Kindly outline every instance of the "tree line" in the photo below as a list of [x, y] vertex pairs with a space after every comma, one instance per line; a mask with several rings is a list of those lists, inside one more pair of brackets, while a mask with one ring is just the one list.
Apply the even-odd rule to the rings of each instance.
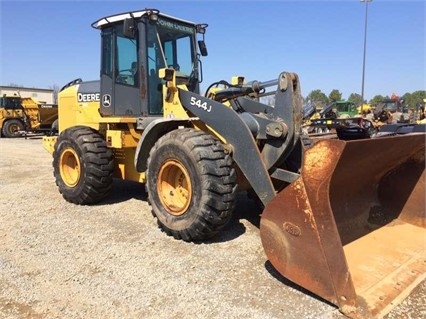
[[[342, 94], [338, 89], [334, 89], [330, 92], [328, 96], [319, 89], [311, 91], [304, 100], [305, 103], [314, 103], [317, 107], [321, 107], [330, 103], [337, 101], [342, 100]], [[426, 90], [419, 90], [411, 93], [408, 92], [398, 98], [403, 99], [406, 106], [410, 109], [415, 109], [424, 104], [424, 99], [426, 99]], [[377, 95], [368, 101], [364, 99], [364, 103], [368, 103], [372, 106], [376, 106], [384, 100], [392, 98], [388, 96]], [[347, 99], [348, 101], [352, 102], [357, 105], [363, 104], [362, 97], [359, 93], [351, 93]]]

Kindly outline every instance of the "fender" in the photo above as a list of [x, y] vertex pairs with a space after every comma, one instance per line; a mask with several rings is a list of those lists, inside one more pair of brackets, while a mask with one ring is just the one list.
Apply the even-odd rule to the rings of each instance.
[[134, 162], [135, 167], [138, 172], [142, 172], [146, 171], [147, 167], [147, 160], [149, 156], [150, 151], [158, 139], [165, 134], [171, 131], [176, 129], [180, 126], [186, 126], [184, 127], [192, 126], [190, 123], [191, 121], [198, 120], [198, 118], [188, 118], [184, 119], [170, 118], [159, 118], [149, 123], [146, 128], [143, 132], [137, 146], [135, 155]]

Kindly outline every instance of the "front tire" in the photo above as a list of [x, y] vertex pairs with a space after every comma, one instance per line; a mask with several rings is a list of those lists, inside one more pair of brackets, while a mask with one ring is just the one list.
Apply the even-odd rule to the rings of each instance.
[[64, 130], [59, 136], [55, 145], [53, 156], [54, 177], [60, 192], [66, 201], [73, 203], [84, 205], [97, 203], [108, 194], [111, 188], [113, 179], [113, 155], [111, 149], [108, 148], [104, 139], [98, 132], [91, 128], [83, 126], [76, 126]]
[[200, 241], [213, 237], [226, 225], [231, 218], [235, 203], [236, 191], [236, 174], [232, 164], [232, 159], [225, 151], [222, 144], [214, 137], [201, 131], [188, 128], [172, 131], [160, 138], [152, 149], [148, 160], [147, 179], [147, 191], [153, 214], [157, 219], [159, 227], [165, 232], [177, 239], [182, 239], [186, 241]]
[[15, 119], [11, 119], [11, 120], [6, 121], [3, 126], [2, 131], [3, 136], [9, 138], [18, 136], [18, 132], [24, 130], [24, 124], [19, 120]]

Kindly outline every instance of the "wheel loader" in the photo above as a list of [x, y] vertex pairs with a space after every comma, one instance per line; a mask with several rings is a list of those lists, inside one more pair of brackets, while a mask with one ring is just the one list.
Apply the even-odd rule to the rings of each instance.
[[[406, 297], [425, 277], [426, 264], [425, 253], [425, 132], [348, 141], [337, 139], [313, 139], [302, 134], [302, 101], [300, 80], [296, 73], [283, 71], [274, 79], [266, 81], [247, 81], [243, 76], [236, 76], [229, 82], [222, 80], [214, 83], [202, 94], [199, 87], [203, 77], [201, 59], [208, 54], [204, 38], [207, 26], [176, 18], [152, 8], [103, 17], [91, 25], [101, 33], [101, 55], [100, 80], [87, 82], [77, 79], [65, 85], [59, 93], [59, 136], [43, 138], [43, 145], [53, 156], [53, 170], [57, 187], [66, 201], [80, 205], [95, 204], [108, 196], [114, 178], [145, 183], [149, 203], [159, 226], [166, 234], [185, 241], [197, 242], [209, 239], [222, 230], [232, 216], [238, 191], [253, 192], [264, 206], [260, 224], [260, 234], [266, 257], [278, 272], [295, 283], [337, 306], [342, 313], [351, 318], [380, 318]], [[262, 98], [274, 94], [275, 105], [262, 104]]]

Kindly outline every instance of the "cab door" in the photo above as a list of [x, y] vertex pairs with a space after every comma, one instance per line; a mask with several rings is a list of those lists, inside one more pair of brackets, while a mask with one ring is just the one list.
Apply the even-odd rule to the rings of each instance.
[[105, 116], [140, 116], [142, 113], [139, 92], [138, 56], [138, 39], [125, 37], [122, 33], [123, 26], [119, 25], [102, 31], [102, 48], [101, 85], [101, 91], [100, 104], [101, 114]]

